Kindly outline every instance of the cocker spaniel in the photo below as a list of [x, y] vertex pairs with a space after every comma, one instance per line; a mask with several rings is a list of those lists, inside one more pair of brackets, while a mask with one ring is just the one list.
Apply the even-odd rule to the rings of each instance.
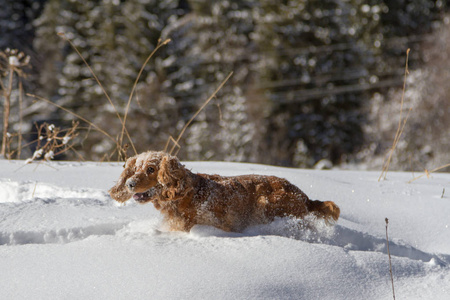
[[117, 183], [109, 192], [112, 198], [119, 202], [124, 202], [132, 198], [139, 203], [152, 202], [156, 209], [160, 210], [171, 230], [189, 231], [194, 225], [198, 224], [214, 226], [223, 230], [239, 232], [251, 225], [273, 222], [275, 217], [283, 217], [290, 216], [298, 218], [302, 218], [309, 214], [324, 219], [326, 223], [330, 224], [338, 220], [340, 213], [339, 207], [333, 201], [312, 201], [296, 186], [284, 179], [273, 176], [252, 175], [232, 176], [228, 177], [216, 175], [200, 174], [193, 173], [180, 163], [177, 157], [161, 152], [149, 151], [129, 158]]

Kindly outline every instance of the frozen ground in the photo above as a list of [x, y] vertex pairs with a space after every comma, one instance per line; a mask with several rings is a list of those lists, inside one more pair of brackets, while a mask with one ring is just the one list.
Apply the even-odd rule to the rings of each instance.
[[[423, 178], [408, 185], [412, 175], [407, 173], [389, 173], [387, 181], [377, 182], [379, 172], [320, 171], [289, 169], [249, 164], [194, 162], [185, 164], [194, 171], [230, 175], [250, 173], [269, 174], [285, 177], [300, 187], [313, 199], [334, 200], [341, 208], [341, 218], [333, 229], [317, 223], [318, 233], [297, 229], [292, 219], [281, 219], [267, 225], [250, 228], [245, 233], [226, 233], [214, 228], [197, 226], [190, 233], [168, 232], [161, 226], [161, 217], [151, 204], [138, 205], [130, 201], [124, 206], [116, 204], [106, 193], [122, 171], [121, 164], [98, 163], [58, 163], [25, 165], [21, 162], [0, 161], [0, 294], [2, 299], [365, 299], [391, 299], [392, 293], [385, 239], [385, 217], [389, 218], [389, 233], [396, 295], [398, 299], [450, 299], [450, 174], [435, 174], [429, 179]], [[441, 198], [444, 187], [447, 191]]]

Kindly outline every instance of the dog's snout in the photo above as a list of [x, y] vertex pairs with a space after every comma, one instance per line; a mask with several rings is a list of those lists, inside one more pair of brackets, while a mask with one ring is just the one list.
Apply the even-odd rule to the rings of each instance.
[[126, 186], [131, 190], [135, 188], [137, 183], [136, 184], [136, 180], [132, 179], [128, 179], [126, 182]]

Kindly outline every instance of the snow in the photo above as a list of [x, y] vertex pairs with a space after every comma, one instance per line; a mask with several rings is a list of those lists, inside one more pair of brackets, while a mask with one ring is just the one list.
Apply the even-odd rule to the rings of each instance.
[[18, 56], [9, 56], [9, 65], [14, 66], [12, 67], [16, 67], [20, 66], [20, 63], [18, 58], [16, 57]]
[[217, 173], [222, 175], [257, 174], [275, 175], [286, 178], [297, 185], [312, 199], [333, 200], [340, 206], [342, 214], [335, 228], [316, 223], [317, 231], [299, 230], [292, 219], [278, 219], [271, 224], [255, 226], [242, 233], [231, 233], [207, 226], [196, 226], [188, 233], [167, 231], [161, 223], [162, 218], [151, 204], [139, 205], [131, 200], [122, 206], [110, 199], [107, 190], [113, 186], [122, 170], [123, 163], [36, 162], [25, 165], [23, 161], [3, 161], [0, 165], [0, 288], [3, 299], [242, 299], [390, 299], [392, 294], [388, 257], [386, 253], [386, 228], [385, 217], [389, 219], [389, 235], [396, 297], [400, 299], [450, 299], [450, 174], [437, 174], [408, 183], [413, 174], [388, 172], [388, 180], [377, 182], [379, 172], [299, 170], [259, 165], [216, 162], [186, 162], [186, 166], [196, 172]]

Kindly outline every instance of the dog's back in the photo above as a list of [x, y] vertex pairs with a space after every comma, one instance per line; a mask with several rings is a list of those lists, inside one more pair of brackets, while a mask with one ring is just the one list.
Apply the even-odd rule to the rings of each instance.
[[202, 178], [198, 181], [200, 187], [194, 194], [194, 199], [200, 203], [199, 222], [221, 228], [228, 231], [240, 231], [250, 225], [272, 222], [275, 217], [282, 217], [291, 216], [302, 219], [306, 214], [311, 213], [329, 223], [336, 221], [339, 216], [339, 208], [332, 202], [311, 201], [299, 188], [285, 179], [273, 176], [253, 175], [246, 175], [227, 177], [216, 175], [196, 174]]

